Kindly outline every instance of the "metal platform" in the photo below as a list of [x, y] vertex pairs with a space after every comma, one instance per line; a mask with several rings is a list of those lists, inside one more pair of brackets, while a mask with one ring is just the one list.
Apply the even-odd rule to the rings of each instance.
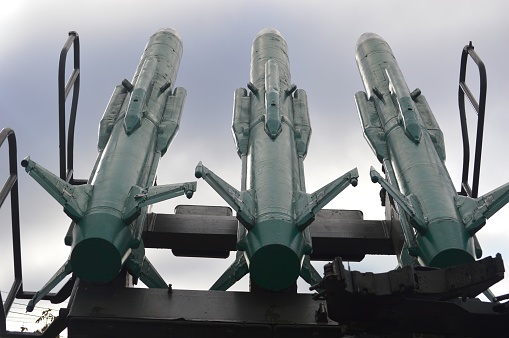
[[281, 337], [341, 337], [341, 329], [336, 323], [327, 319], [324, 300], [314, 300], [311, 294], [254, 293], [242, 292], [175, 290], [169, 291], [158, 289], [117, 288], [86, 285], [82, 282], [77, 288], [75, 297], [68, 316], [68, 338], [89, 337], [103, 338], [118, 337], [128, 338], [133, 337], [242, 337], [246, 338]]

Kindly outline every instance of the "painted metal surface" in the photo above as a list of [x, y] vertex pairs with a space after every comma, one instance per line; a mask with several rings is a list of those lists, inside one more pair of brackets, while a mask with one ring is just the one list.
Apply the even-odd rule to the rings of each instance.
[[90, 286], [79, 283], [73, 305], [68, 317], [69, 325], [68, 332], [70, 337], [138, 337], [142, 336], [161, 337], [263, 337], [271, 338], [332, 337], [341, 336], [341, 327], [332, 321], [328, 320], [325, 312], [325, 319], [317, 322], [316, 314], [325, 304], [325, 300], [315, 300], [311, 294], [280, 294], [272, 293], [226, 292], [206, 290], [171, 290], [130, 288], [120, 289], [97, 285]]
[[311, 132], [306, 93], [291, 82], [287, 43], [276, 29], [263, 29], [256, 37], [252, 45], [251, 74], [248, 90], [240, 88], [235, 91], [233, 122], [232, 128], [239, 156], [242, 161], [241, 191], [235, 189], [200, 163], [196, 168], [196, 177], [205, 179], [237, 213], [239, 222], [237, 247], [239, 251], [236, 261], [211, 289], [225, 290], [248, 272], [253, 282], [263, 289], [278, 291], [292, 287], [301, 273], [302, 262], [312, 269], [302, 269], [312, 273], [303, 277], [311, 283], [321, 278], [304, 257], [312, 253], [312, 245], [308, 227], [319, 210], [350, 184], [356, 185], [358, 176], [356, 168], [312, 194], [305, 193], [303, 162], [306, 155]]
[[391, 49], [385, 40], [373, 33], [365, 33], [358, 39], [356, 50], [356, 60], [366, 92], [357, 92], [355, 98], [365, 137], [378, 159], [382, 163], [386, 176], [386, 180], [372, 167], [371, 172], [372, 182], [379, 182], [392, 198], [398, 211], [405, 240], [405, 244], [400, 255], [400, 263], [404, 265], [417, 263], [412, 257], [417, 258], [419, 264], [442, 268], [470, 262], [480, 257], [482, 253], [474, 247], [475, 233], [485, 224], [486, 220], [509, 201], [509, 184], [504, 185], [478, 198], [474, 198], [458, 195], [445, 166], [445, 147], [442, 133], [424, 97], [419, 89], [410, 92]]
[[22, 163], [28, 173], [64, 207], [64, 211], [75, 223], [70, 236], [66, 238], [66, 243], [72, 247], [70, 257], [62, 267], [33, 299], [28, 306], [28, 311], [64, 277], [72, 272], [82, 280], [97, 283], [107, 283], [114, 279], [124, 266], [132, 275], [141, 279], [147, 286], [167, 288], [167, 285], [145, 256], [141, 235], [148, 205], [185, 194], [190, 198], [197, 187], [195, 182], [154, 186], [157, 167], [178, 129], [186, 91], [182, 88], [173, 89], [182, 53], [182, 42], [176, 30], [169, 28], [159, 30], [149, 39], [132, 82], [125, 80], [115, 90], [100, 122], [98, 146], [99, 154], [95, 165], [87, 184], [74, 186], [48, 171], [27, 157]]
[[473, 262], [444, 269], [435, 269], [407, 266], [384, 273], [368, 273], [351, 270], [345, 267], [340, 256], [324, 267], [325, 275], [321, 287], [326, 290], [327, 311], [329, 318], [337, 322], [342, 327], [344, 336], [353, 337], [363, 336], [367, 333], [372, 333], [372, 337], [393, 336], [415, 336], [494, 337], [507, 337], [509, 313], [507, 303], [491, 302], [484, 302], [475, 297], [487, 288], [504, 278], [504, 268], [502, 258], [498, 255], [494, 257], [489, 257]]
[[[177, 206], [175, 214], [161, 214], [149, 213], [143, 231], [143, 241], [146, 248], [161, 248], [171, 249], [175, 256], [222, 258], [228, 257], [231, 251], [236, 251], [238, 221], [235, 216], [202, 210], [203, 206], [186, 206], [190, 212], [186, 214], [178, 211], [181, 206]], [[360, 211], [323, 209], [316, 214], [315, 220], [309, 228], [313, 246], [313, 251], [310, 256], [311, 260], [330, 261], [339, 255], [345, 261], [362, 261], [366, 255], [372, 254], [383, 255], [394, 255], [395, 251], [390, 234], [391, 230], [389, 222], [363, 219]], [[206, 208], [224, 208], [210, 206]]]

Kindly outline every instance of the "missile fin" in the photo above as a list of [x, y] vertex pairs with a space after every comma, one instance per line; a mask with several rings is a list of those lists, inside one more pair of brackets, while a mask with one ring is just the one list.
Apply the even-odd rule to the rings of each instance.
[[280, 95], [278, 62], [274, 59], [268, 59], [265, 65], [265, 86], [266, 90], [265, 97], [266, 110], [265, 125], [265, 129], [270, 138], [275, 139], [281, 131]]
[[254, 207], [253, 198], [249, 190], [239, 191], [230, 185], [202, 164], [202, 162], [199, 162], [195, 170], [195, 176], [198, 178], [202, 178], [237, 212], [237, 219], [249, 230], [254, 226], [255, 222], [254, 213], [253, 214]]
[[36, 180], [52, 197], [64, 207], [64, 211], [73, 221], [78, 222], [82, 218], [87, 208], [88, 202], [93, 190], [93, 186], [89, 184], [79, 185], [71, 185], [30, 159], [30, 157], [26, 157], [20, 164], [25, 168], [26, 172]]
[[423, 234], [427, 231], [426, 223], [422, 216], [418, 214], [411, 201], [407, 196], [403, 195], [400, 191], [396, 189], [388, 182], [371, 166], [370, 173], [371, 179], [373, 183], [379, 183], [408, 215], [413, 220], [412, 224], [416, 229], [418, 231]]
[[430, 135], [432, 141], [440, 159], [445, 163], [446, 155], [444, 137], [442, 132], [432, 112], [424, 95], [423, 96], [418, 88], [411, 93], [411, 96], [416, 105], [417, 109], [426, 128]]
[[146, 189], [136, 186], [131, 187], [125, 209], [124, 208], [123, 219], [127, 225], [136, 219], [140, 213], [142, 208], [149, 205], [180, 196], [184, 194], [190, 199], [196, 190], [197, 182], [186, 182], [184, 183], [171, 184], [165, 185], [153, 186]]
[[[304, 256], [303, 264], [301, 270], [300, 275], [310, 286], [314, 286], [318, 284], [322, 281], [322, 277], [321, 276], [311, 264], [310, 258], [309, 254]], [[322, 290], [316, 290], [319, 292]]]
[[233, 285], [248, 273], [249, 273], [249, 268], [247, 262], [245, 258], [244, 251], [237, 251], [236, 258], [234, 262], [230, 266], [211, 287], [210, 290], [214, 290], [225, 291], [229, 289]]
[[136, 79], [134, 88], [132, 92], [124, 119], [124, 126], [126, 134], [129, 135], [136, 131], [141, 125], [143, 116], [145, 115], [147, 108], [147, 103], [150, 97], [152, 80], [156, 71], [157, 65], [157, 59], [152, 56], [145, 59], [137, 79]]
[[509, 183], [507, 183], [478, 198], [474, 198], [458, 195], [455, 198], [458, 209], [461, 215], [467, 231], [470, 235], [474, 235], [478, 231], [485, 225], [487, 219], [493, 215], [509, 202]]
[[125, 100], [128, 92], [126, 88], [122, 85], [118, 85], [115, 89], [105, 110], [102, 118], [99, 125], [98, 150], [103, 151], [107, 143], [111, 134], [111, 132], [115, 123], [116, 122]]
[[310, 139], [312, 130], [311, 129], [309, 115], [308, 105], [306, 92], [301, 89], [297, 89], [293, 97], [294, 120], [296, 143], [297, 153], [299, 157], [305, 158], [306, 156]]
[[145, 249], [142, 243], [137, 249], [133, 250], [129, 258], [126, 262], [126, 267], [129, 273], [135, 277], [140, 279], [147, 287], [152, 288], [167, 288], [168, 285], [153, 266], [145, 255]]
[[232, 130], [234, 137], [238, 155], [242, 158], [242, 155], [247, 155], [249, 142], [250, 124], [250, 111], [251, 97], [247, 95], [247, 90], [243, 88], [239, 88], [235, 90], [234, 99], [234, 108], [232, 126]]
[[162, 119], [159, 126], [158, 131], [156, 150], [161, 152], [162, 157], [166, 152], [173, 139], [177, 133], [180, 125], [181, 116], [187, 92], [183, 87], [177, 87], [172, 94], [168, 94]]
[[357, 186], [358, 172], [356, 167], [350, 171], [311, 194], [308, 194], [300, 192], [294, 202], [294, 208], [296, 215], [296, 225], [299, 230], [302, 231], [312, 223], [317, 212], [319, 211], [328, 203], [347, 187], [350, 185]]
[[400, 76], [391, 74], [391, 69], [387, 67], [386, 72], [389, 82], [389, 87], [397, 102], [399, 115], [402, 121], [405, 133], [409, 139], [410, 139], [415, 143], [419, 143], [421, 136], [421, 128], [417, 116], [417, 109], [412, 98], [404, 79]]
[[26, 312], [32, 312], [36, 304], [42, 299], [57, 285], [68, 275], [72, 272], [72, 267], [69, 258], [63, 265], [50, 279], [43, 287], [42, 289], [37, 292], [32, 298], [27, 305]]
[[355, 94], [355, 101], [360, 118], [365, 138], [380, 162], [389, 157], [387, 146], [385, 139], [385, 134], [380, 121], [374, 102], [368, 99], [365, 92], [360, 91]]

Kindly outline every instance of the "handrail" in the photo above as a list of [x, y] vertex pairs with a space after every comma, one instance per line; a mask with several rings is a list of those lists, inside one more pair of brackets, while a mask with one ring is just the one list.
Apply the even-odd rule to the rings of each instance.
[[[6, 332], [6, 317], [19, 291], [22, 291], [22, 279], [21, 256], [20, 231], [19, 204], [18, 184], [17, 163], [17, 149], [15, 133], [11, 128], [5, 128], [0, 131], [0, 148], [6, 139], [8, 140], [9, 150], [9, 176], [4, 185], [0, 191], [0, 208], [9, 194], [11, 195], [11, 218], [13, 247], [14, 269], [14, 281], [8, 294], [6, 300], [0, 313], [0, 337]], [[0, 294], [0, 302], [2, 299], [1, 292]]]
[[[47, 338], [54, 337], [64, 330], [67, 326], [67, 317], [68, 309], [64, 308], [60, 309], [59, 315], [43, 333], [17, 332], [7, 331], [7, 316], [16, 298], [21, 299], [31, 299], [36, 292], [24, 292], [23, 285], [21, 254], [20, 227], [19, 206], [18, 178], [17, 167], [17, 146], [15, 134], [13, 130], [9, 128], [3, 128], [0, 132], [0, 149], [6, 139], [8, 140], [9, 166], [9, 176], [0, 191], [0, 209], [10, 193], [11, 197], [11, 228], [13, 244], [14, 274], [14, 280], [4, 303], [0, 292], [0, 300], [3, 304], [0, 314], [0, 337], [4, 338], [25, 337], [38, 337]], [[59, 292], [49, 294], [43, 298], [51, 301], [54, 303], [59, 303], [66, 299], [68, 294], [72, 293], [72, 288], [75, 282], [75, 278], [71, 278], [62, 288]]]
[[[68, 38], [61, 51], [59, 60], [58, 81], [59, 124], [60, 178], [72, 184], [84, 184], [87, 180], [76, 180], [73, 178], [74, 134], [77, 109], [80, 85], [80, 46], [78, 32], [71, 31]], [[65, 70], [67, 54], [72, 44], [73, 48], [74, 68], [67, 82], [65, 82]], [[66, 136], [65, 123], [66, 111], [65, 102], [72, 88], [73, 90], [71, 108], [70, 112], [67, 139], [67, 149], [66, 146]]]
[[[460, 73], [458, 95], [458, 101], [463, 142], [463, 167], [461, 189], [461, 194], [476, 198], [478, 194], [482, 148], [483, 134], [484, 125], [487, 87], [487, 80], [486, 69], [483, 62], [474, 50], [471, 42], [463, 48], [461, 58]], [[465, 109], [465, 95], [467, 96], [478, 117], [477, 123], [476, 142], [474, 158], [474, 164], [472, 182], [471, 188], [468, 182], [470, 163], [470, 150], [467, 123]], [[478, 67], [480, 79], [480, 84], [479, 103], [476, 99], [465, 82], [468, 56], [472, 58]]]

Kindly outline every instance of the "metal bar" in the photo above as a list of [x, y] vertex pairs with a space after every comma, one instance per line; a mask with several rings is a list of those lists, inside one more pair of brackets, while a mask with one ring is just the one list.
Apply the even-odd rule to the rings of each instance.
[[[70, 183], [72, 183], [73, 155], [74, 145], [74, 134], [76, 114], [79, 92], [80, 70], [79, 43], [79, 37], [76, 32], [71, 31], [67, 40], [62, 49], [60, 54], [58, 76], [58, 91], [59, 113], [59, 139], [60, 161], [60, 178], [66, 180], [68, 175], [68, 171], [71, 171]], [[69, 121], [67, 144], [67, 152], [66, 149], [65, 110], [65, 102], [70, 91], [71, 85], [73, 88], [73, 96]], [[67, 54], [72, 44], [73, 45], [74, 59], [74, 69], [66, 85], [65, 78], [65, 70]]]
[[[10, 310], [10, 308], [16, 298], [17, 293], [22, 289], [22, 281], [17, 279], [15, 279], [8, 294], [5, 302], [3, 306], [4, 312], [3, 316], [8, 316], [7, 315]], [[5, 321], [5, 317], [3, 318]]]
[[242, 337], [246, 338], [255, 337], [336, 337], [341, 336], [341, 327], [327, 319], [326, 312], [323, 321], [317, 322], [316, 314], [321, 304], [324, 310], [325, 301], [313, 299], [311, 294], [233, 292], [185, 290], [170, 291], [159, 289], [117, 288], [83, 284], [78, 287], [74, 302], [68, 317], [69, 321], [68, 333], [69, 337], [108, 337], [115, 336], [127, 338], [143, 336], [156, 337]]
[[0, 192], [0, 207], [2, 206], [5, 200], [9, 194], [13, 187], [17, 181], [17, 177], [10, 175], [6, 181], [1, 191]]
[[486, 97], [487, 93], [487, 77], [485, 65], [479, 57], [475, 52], [473, 49], [469, 49], [469, 54], [475, 62], [479, 68], [480, 84], [479, 104], [478, 117], [478, 122], [476, 140], [476, 144], [474, 160], [474, 165], [473, 180], [472, 193], [473, 197], [478, 197], [478, 189], [480, 177], [480, 170], [482, 149], [483, 135], [485, 115]]
[[460, 81], [459, 79], [460, 86], [458, 90], [458, 103], [462, 136], [463, 148], [463, 160], [462, 175], [461, 194], [467, 196], [471, 196], [471, 188], [468, 183], [469, 170], [470, 160], [470, 146], [468, 134], [468, 130], [465, 110], [465, 106], [464, 93], [461, 84], [463, 84], [465, 79], [466, 71], [466, 63], [468, 55], [465, 51], [465, 49], [462, 50], [460, 69]]
[[[234, 216], [205, 215], [188, 213], [190, 214], [149, 214], [143, 232], [143, 240], [146, 247], [151, 248], [166, 248], [176, 250], [184, 250], [188, 253], [197, 253], [189, 256], [210, 257], [218, 257], [219, 252], [236, 251], [237, 231], [238, 220]], [[310, 227], [313, 245], [312, 260], [330, 260], [337, 256], [341, 256], [346, 260], [361, 261], [365, 254], [376, 254], [393, 255], [395, 252], [390, 235], [389, 225], [384, 221], [363, 220], [360, 216], [357, 216], [358, 211], [340, 210], [323, 210], [317, 214], [316, 218]]]
[[[479, 184], [482, 147], [485, 113], [487, 86], [487, 78], [485, 66], [483, 62], [474, 50], [471, 42], [463, 48], [461, 59], [459, 84], [458, 95], [458, 103], [460, 115], [460, 119], [463, 141], [463, 165], [461, 190], [461, 194], [473, 197], [477, 197]], [[472, 187], [469, 186], [468, 180], [470, 164], [470, 149], [466, 116], [465, 109], [465, 94], [478, 116], [477, 124], [476, 141], [474, 160], [474, 164], [472, 182]], [[480, 87], [479, 100], [478, 102], [465, 82], [467, 66], [468, 56], [472, 58], [478, 67], [480, 79]]]
[[74, 69], [69, 78], [67, 83], [65, 87], [65, 98], [67, 99], [68, 96], [71, 89], [80, 73], [80, 70], [78, 69]]
[[479, 110], [479, 105], [477, 102], [477, 101], [467, 85], [466, 84], [465, 82], [460, 82], [459, 85], [461, 89], [467, 96], [469, 100], [477, 114]]
[[5, 128], [0, 131], [0, 148], [6, 139], [8, 140], [9, 152], [9, 176], [0, 193], [0, 208], [9, 192], [11, 197], [11, 220], [13, 247], [14, 273], [14, 280], [5, 302], [3, 305], [0, 318], [1, 322], [0, 331], [0, 335], [6, 332], [6, 318], [9, 311], [18, 292], [22, 291], [22, 278], [21, 255], [20, 232], [19, 205], [18, 185], [17, 180], [17, 147], [15, 134], [13, 130], [9, 128]]

